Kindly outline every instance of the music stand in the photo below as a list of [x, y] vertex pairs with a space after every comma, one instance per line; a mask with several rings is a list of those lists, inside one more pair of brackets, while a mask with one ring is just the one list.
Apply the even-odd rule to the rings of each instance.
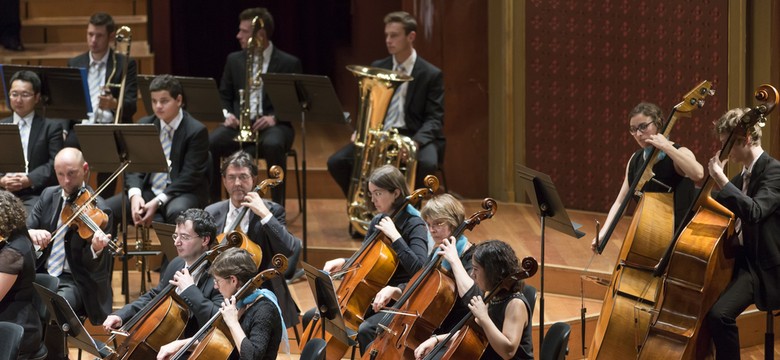
[[[216, 82], [213, 78], [185, 77], [183, 76], [174, 76], [182, 85], [183, 104], [182, 108], [195, 118], [202, 121], [212, 121], [225, 119], [221, 110], [222, 106]], [[138, 82], [145, 109], [148, 114], [154, 114], [151, 104], [151, 93], [148, 86], [157, 75], [138, 75]]]
[[306, 133], [305, 122], [307, 113], [318, 122], [329, 122], [340, 123], [344, 122], [344, 114], [339, 100], [328, 77], [326, 76], [295, 74], [260, 74], [263, 81], [263, 89], [268, 95], [274, 105], [276, 117], [291, 119], [299, 115], [301, 120], [302, 158], [303, 179], [302, 189], [303, 237], [303, 261], [307, 261], [307, 194]]
[[27, 167], [23, 151], [19, 129], [17, 124], [0, 124], [0, 151], [3, 155], [0, 159], [0, 174], [8, 172], [27, 172]]
[[[354, 340], [357, 333], [346, 326], [343, 317], [341, 313], [335, 288], [329, 275], [325, 272], [305, 262], [301, 262], [303, 268], [316, 303], [316, 308], [319, 315], [319, 319], [324, 322], [322, 336], [324, 340], [326, 331], [348, 346], [353, 346], [358, 343]], [[316, 318], [310, 321], [318, 321]], [[307, 343], [311, 339], [306, 339]]]
[[95, 341], [87, 331], [70, 305], [63, 297], [45, 287], [38, 284], [34, 283], [35, 288], [42, 300], [48, 310], [49, 316], [49, 322], [56, 324], [58, 329], [62, 332], [63, 336], [61, 349], [62, 353], [54, 355], [50, 353], [49, 358], [56, 356], [64, 359], [68, 359], [68, 342], [81, 349], [102, 359], [107, 354], [101, 354], [99, 349]]
[[521, 187], [524, 188], [530, 199], [536, 213], [540, 217], [541, 233], [540, 291], [539, 303], [540, 307], [539, 316], [540, 321], [539, 328], [539, 349], [541, 349], [544, 335], [544, 277], [545, 229], [548, 224], [546, 220], [551, 220], [549, 224], [551, 228], [570, 236], [579, 239], [586, 234], [578, 230], [582, 225], [571, 222], [564, 206], [550, 177], [547, 175], [519, 164], [516, 165], [517, 172], [520, 177]]
[[[102, 172], [113, 172], [108, 182], [125, 171], [136, 172], [168, 172], [168, 164], [165, 158], [159, 138], [159, 130], [152, 124], [78, 124], [74, 127], [79, 139], [84, 156], [93, 171]], [[126, 303], [129, 303], [128, 265], [127, 261], [129, 256], [141, 256], [158, 255], [160, 252], [147, 252], [143, 251], [127, 252], [127, 236], [126, 191], [122, 191], [122, 211], [123, 275], [122, 291], [125, 295]]]
[[0, 73], [2, 77], [6, 98], [6, 103], [10, 105], [9, 98], [10, 79], [17, 71], [26, 70], [35, 72], [41, 80], [41, 100], [35, 109], [42, 109], [44, 118], [76, 119], [84, 118], [87, 113], [92, 111], [92, 107], [87, 82], [87, 69], [79, 68], [34, 66], [24, 65], [7, 65], [0, 65]]

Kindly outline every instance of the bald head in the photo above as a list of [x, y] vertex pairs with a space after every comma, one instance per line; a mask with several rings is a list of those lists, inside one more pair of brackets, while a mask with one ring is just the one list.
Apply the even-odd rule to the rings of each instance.
[[54, 168], [57, 178], [59, 184], [68, 195], [73, 194], [84, 185], [88, 171], [88, 166], [84, 159], [81, 151], [75, 148], [68, 147], [63, 149], [55, 156]]

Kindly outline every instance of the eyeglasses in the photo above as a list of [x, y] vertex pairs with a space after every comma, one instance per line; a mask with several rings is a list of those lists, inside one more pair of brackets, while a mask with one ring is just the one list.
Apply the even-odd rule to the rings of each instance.
[[432, 222], [427, 222], [428, 227], [431, 228], [441, 229], [448, 225], [449, 225], [445, 220], [441, 219]]
[[33, 97], [34, 95], [33, 93], [25, 92], [20, 92], [22, 93], [16, 92], [10, 92], [9, 95], [10, 98], [15, 99], [20, 97], [24, 99], [29, 99]]
[[219, 278], [215, 276], [214, 277], [214, 281], [217, 286], [222, 286], [220, 285], [226, 281], [226, 279]]
[[654, 123], [652, 120], [651, 121], [637, 125], [638, 126], [629, 126], [629, 131], [632, 135], [638, 131], [644, 133], [644, 132], [650, 125]]
[[235, 182], [236, 179], [240, 180], [241, 182], [245, 182], [250, 180], [252, 178], [250, 175], [246, 174], [242, 174], [237, 176], [235, 175], [229, 175], [225, 176], [225, 179], [229, 182]]
[[171, 235], [171, 236], [174, 241], [180, 240], [183, 242], [187, 242], [197, 238], [202, 238], [202, 236], [195, 236], [193, 237], [186, 234], [177, 234], [175, 233]]

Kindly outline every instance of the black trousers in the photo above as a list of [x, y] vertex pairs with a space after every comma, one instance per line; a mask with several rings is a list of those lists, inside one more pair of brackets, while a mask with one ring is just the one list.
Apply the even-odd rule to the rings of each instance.
[[736, 265], [732, 279], [726, 289], [708, 312], [705, 321], [711, 333], [716, 350], [716, 359], [740, 359], [740, 352], [739, 332], [736, 323], [736, 318], [750, 305], [754, 303], [753, 280], [749, 271], [747, 261], [743, 255], [738, 255], [736, 261]]

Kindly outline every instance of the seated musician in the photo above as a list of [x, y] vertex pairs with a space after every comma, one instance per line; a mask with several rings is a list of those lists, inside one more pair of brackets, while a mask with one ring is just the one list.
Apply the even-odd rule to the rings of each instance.
[[32, 302], [35, 291], [33, 285], [35, 277], [35, 262], [34, 249], [26, 231], [25, 212], [21, 201], [9, 192], [0, 189], [0, 237], [4, 242], [0, 247], [0, 321], [13, 323], [21, 325], [24, 329], [22, 340], [19, 350], [19, 358], [26, 359], [38, 351], [42, 335], [40, 317]]
[[[257, 181], [258, 175], [258, 169], [255, 161], [248, 153], [239, 151], [224, 160], [221, 167], [222, 181], [229, 195], [229, 199], [212, 204], [205, 209], [215, 220], [218, 231], [227, 234], [234, 230], [229, 228], [235, 221], [242, 207], [247, 207], [248, 211], [241, 221], [239, 229], [262, 248], [262, 259], [259, 267], [261, 271], [270, 268], [270, 261], [275, 254], [282, 254], [289, 258], [289, 267], [286, 276], [291, 272], [295, 274], [295, 269], [301, 249], [301, 240], [290, 233], [286, 226], [286, 216], [284, 207], [276, 203], [262, 199], [257, 192], [252, 191]], [[284, 319], [287, 326], [297, 325], [300, 312], [290, 294], [286, 281], [282, 278], [274, 278], [263, 285], [275, 293], [283, 309]]]
[[[421, 215], [427, 224], [436, 247], [442, 244], [446, 247], [456, 249], [456, 253], [467, 272], [471, 271], [471, 265], [472, 245], [463, 234], [456, 240], [449, 239], [453, 231], [465, 220], [465, 211], [463, 205], [451, 195], [446, 194], [436, 195], [426, 202], [421, 211]], [[377, 293], [372, 304], [372, 309], [376, 314], [366, 319], [359, 327], [357, 337], [360, 347], [364, 352], [377, 335], [377, 325], [386, 315], [378, 312], [388, 306], [392, 300], [399, 300], [407, 284], [403, 283], [396, 286], [386, 286]], [[456, 301], [452, 310], [440, 327], [440, 333], [449, 332], [454, 325], [468, 312], [468, 308], [459, 301]], [[441, 266], [447, 269], [451, 269], [449, 262], [445, 260]], [[433, 251], [431, 257], [437, 252]]]
[[0, 188], [11, 192], [22, 200], [27, 212], [31, 211], [43, 189], [56, 184], [53, 168], [53, 159], [63, 146], [62, 128], [59, 122], [47, 120], [40, 114], [35, 113], [35, 108], [41, 98], [41, 81], [37, 74], [31, 71], [24, 70], [15, 73], [11, 76], [9, 95], [9, 106], [14, 111], [11, 117], [0, 120], [0, 124], [14, 124], [18, 126], [21, 137], [24, 157], [27, 164], [25, 173], [0, 173]]
[[[169, 172], [159, 173], [128, 173], [125, 177], [130, 205], [129, 211], [135, 225], [149, 225], [153, 220], [173, 223], [180, 213], [187, 209], [204, 206], [207, 198], [208, 133], [206, 127], [183, 109], [182, 87], [179, 81], [170, 75], [159, 75], [150, 84], [151, 99], [155, 114], [138, 120], [142, 124], [153, 124], [159, 131], [162, 148], [169, 165]], [[122, 199], [119, 193], [108, 200], [109, 205], [117, 214], [121, 213]]]
[[[695, 194], [693, 182], [702, 180], [704, 175], [702, 165], [698, 163], [692, 151], [667, 139], [661, 132], [663, 128], [663, 118], [662, 111], [657, 105], [643, 102], [635, 106], [629, 114], [629, 132], [634, 138], [640, 147], [630, 158], [626, 167], [626, 173], [617, 197], [610, 209], [607, 218], [597, 239], [602, 239], [614, 221], [618, 221], [621, 214], [617, 214], [621, 205], [633, 189], [629, 189], [632, 180], [637, 177], [646, 157], [650, 155], [655, 147], [660, 150], [662, 159], [653, 166], [654, 180], [646, 183], [641, 191], [654, 192], [674, 192], [674, 211], [675, 229], [679, 226]], [[598, 245], [595, 237], [591, 246], [595, 252]]]
[[188, 306], [191, 313], [191, 319], [188, 323], [185, 332], [186, 337], [192, 335], [218, 311], [223, 299], [222, 295], [215, 290], [213, 278], [205, 273], [191, 274], [188, 268], [214, 244], [216, 235], [216, 226], [212, 217], [202, 209], [188, 209], [179, 215], [176, 221], [176, 229], [172, 239], [161, 239], [161, 241], [173, 241], [177, 249], [178, 256], [172, 260], [160, 278], [159, 284], [148, 292], [107, 317], [103, 323], [103, 327], [108, 331], [117, 329], [140, 311], [170, 284], [176, 287], [175, 291], [184, 301]]
[[[761, 127], [755, 125], [749, 129], [749, 139], [744, 132], [733, 134], [738, 137], [725, 161], [720, 162], [720, 152], [710, 159], [707, 169], [721, 191], [713, 198], [734, 213], [738, 220], [737, 238], [738, 244], [732, 278], [726, 289], [708, 312], [705, 323], [709, 326], [715, 346], [717, 359], [738, 359], [740, 355], [740, 341], [736, 318], [750, 305], [754, 303], [760, 311], [780, 310], [780, 235], [780, 209], [780, 163], [763, 150], [761, 143]], [[747, 109], [736, 108], [729, 111], [715, 122], [715, 129], [722, 143], [726, 141]], [[728, 160], [742, 165], [742, 172], [729, 181], [722, 168]]]
[[[56, 232], [67, 218], [62, 218], [63, 208], [71, 206], [73, 197], [86, 187], [85, 181], [89, 174], [89, 168], [80, 150], [73, 148], [64, 148], [55, 156], [54, 167], [59, 185], [46, 188], [27, 219], [27, 226], [34, 246], [42, 251], [37, 261], [37, 272], [46, 273], [59, 279], [58, 294], [65, 298], [77, 314], [85, 313], [93, 324], [101, 324], [112, 310], [113, 294], [111, 286], [112, 254], [104, 249], [112, 237], [98, 230], [90, 238], [83, 238], [73, 226]], [[111, 212], [100, 197], [96, 197], [97, 208], [108, 214], [108, 221], [104, 226], [105, 232], [110, 228], [112, 220]], [[88, 225], [78, 224], [78, 230]], [[91, 193], [91, 188], [85, 188]]]
[[[470, 275], [458, 260], [458, 254], [450, 242], [444, 243], [439, 247], [444, 250], [445, 258], [450, 262], [455, 279], [459, 297], [474, 315], [476, 321], [488, 339], [488, 346], [480, 359], [533, 359], [532, 335], [528, 323], [531, 319], [529, 302], [522, 293], [525, 281], [518, 281], [508, 293], [500, 293], [486, 305], [483, 301], [482, 294], [494, 288], [506, 277], [519, 271], [520, 265], [513, 249], [502, 240], [489, 240], [474, 246], [472, 261], [474, 265]], [[446, 340], [447, 334], [435, 334], [415, 349], [415, 358], [422, 359], [440, 342]]]
[[[284, 345], [288, 347], [285, 325], [281, 317], [281, 309], [273, 292], [266, 289], [256, 289], [250, 295], [238, 300], [235, 295], [242, 286], [253, 279], [257, 272], [251, 256], [246, 250], [235, 248], [227, 250], [218, 256], [208, 271], [215, 278], [214, 287], [218, 289], [224, 298], [220, 311], [225, 324], [229, 330], [229, 337], [235, 348], [229, 359], [250, 359], [254, 360], [269, 359], [275, 359], [280, 345], [284, 340]], [[157, 360], [168, 359], [188, 343], [192, 343], [191, 338], [175, 341], [163, 346], [158, 355]]]

